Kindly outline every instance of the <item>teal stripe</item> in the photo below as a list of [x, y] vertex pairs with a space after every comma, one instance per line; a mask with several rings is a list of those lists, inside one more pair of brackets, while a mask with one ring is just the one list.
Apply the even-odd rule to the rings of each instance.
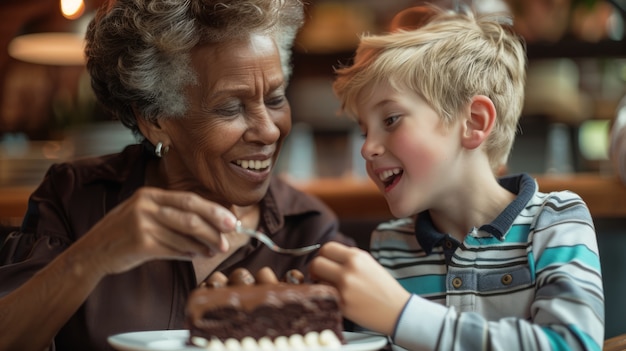
[[531, 276], [534, 281], [536, 277], [536, 268], [534, 256], [533, 252], [528, 252], [527, 258], [528, 266], [529, 264], [530, 276]]
[[568, 325], [568, 328], [586, 345], [586, 349], [589, 350], [596, 350], [600, 351], [601, 350], [601, 346], [597, 344], [595, 340], [587, 334], [576, 325]]
[[542, 327], [542, 329], [545, 333], [548, 339], [551, 346], [550, 349], [553, 351], [569, 351], [570, 349], [561, 335], [556, 332], [548, 327]]
[[582, 340], [585, 345], [587, 350], [597, 350], [599, 351], [603, 348], [599, 346], [593, 338], [586, 333], [582, 330], [578, 326], [574, 324], [571, 324], [567, 326], [578, 338], [578, 339]]
[[525, 224], [521, 225], [516, 225], [512, 226], [510, 230], [506, 234], [503, 241], [500, 240], [494, 237], [481, 237], [483, 238], [475, 237], [470, 235], [466, 236], [465, 241], [469, 245], [473, 246], [488, 245], [496, 245], [516, 243], [527, 243], [530, 229], [530, 225]]
[[428, 275], [406, 278], [398, 279], [398, 282], [408, 291], [414, 294], [432, 294], [443, 293], [446, 291], [446, 287], [445, 283], [446, 275], [444, 274], [442, 275]]
[[551, 265], [557, 264], [568, 263], [575, 260], [579, 261], [599, 272], [600, 270], [600, 262], [598, 256], [584, 245], [577, 245], [575, 246], [569, 246], [553, 247], [546, 249], [538, 260], [536, 269], [541, 270]]
[[[566, 351], [570, 349], [570, 348], [566, 343], [564, 338], [558, 333], [554, 330], [549, 327], [545, 326], [541, 328], [547, 336], [549, 341], [551, 345], [551, 350], [555, 351], [559, 351], [561, 350]], [[601, 347], [597, 344], [595, 340], [585, 333], [581, 331], [579, 327], [571, 324], [567, 326], [570, 331], [585, 345], [585, 350], [594, 350], [601, 351]]]

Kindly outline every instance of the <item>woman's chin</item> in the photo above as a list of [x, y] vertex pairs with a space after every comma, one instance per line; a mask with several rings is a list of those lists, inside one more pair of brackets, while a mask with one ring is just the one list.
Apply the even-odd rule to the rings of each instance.
[[269, 181], [267, 184], [256, 186], [253, 188], [246, 191], [241, 191], [236, 193], [231, 196], [232, 203], [241, 206], [246, 206], [258, 204], [264, 197], [267, 193], [269, 185]]

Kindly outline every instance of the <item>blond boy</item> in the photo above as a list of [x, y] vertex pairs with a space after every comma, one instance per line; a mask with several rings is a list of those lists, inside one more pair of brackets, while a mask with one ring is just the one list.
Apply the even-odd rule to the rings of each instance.
[[354, 117], [365, 135], [361, 151], [369, 176], [383, 193], [395, 220], [379, 225], [372, 235], [370, 253], [329, 242], [311, 264], [311, 273], [320, 280], [336, 286], [341, 292], [345, 316], [363, 327], [389, 335], [394, 344], [410, 350], [600, 350], [604, 334], [604, 298], [595, 230], [588, 208], [579, 196], [569, 191], [542, 193], [528, 173], [497, 178], [496, 171], [506, 163], [515, 135], [523, 103], [526, 60], [523, 41], [495, 16], [448, 12], [430, 7], [426, 23], [416, 30], [401, 30], [385, 35], [363, 37], [352, 66], [339, 69], [334, 87], [345, 111]]

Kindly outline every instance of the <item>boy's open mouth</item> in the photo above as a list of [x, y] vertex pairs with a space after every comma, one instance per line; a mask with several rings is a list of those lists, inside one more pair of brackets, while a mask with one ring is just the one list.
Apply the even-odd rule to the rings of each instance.
[[400, 178], [404, 171], [400, 168], [393, 168], [395, 169], [386, 170], [382, 172], [379, 174], [379, 178], [385, 187], [386, 188], [387, 188], [395, 183]]

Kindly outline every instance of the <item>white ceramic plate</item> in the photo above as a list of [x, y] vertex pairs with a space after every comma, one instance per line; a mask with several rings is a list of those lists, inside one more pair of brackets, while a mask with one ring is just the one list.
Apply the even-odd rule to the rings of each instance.
[[[108, 338], [109, 344], [118, 350], [123, 351], [161, 351], [166, 350], [175, 351], [196, 351], [204, 349], [187, 345], [186, 343], [189, 335], [187, 330], [160, 330], [154, 331], [131, 332], [113, 335]], [[387, 344], [387, 340], [384, 336], [365, 334], [366, 333], [342, 332], [347, 343], [342, 346], [341, 351], [374, 351], [383, 348]]]

